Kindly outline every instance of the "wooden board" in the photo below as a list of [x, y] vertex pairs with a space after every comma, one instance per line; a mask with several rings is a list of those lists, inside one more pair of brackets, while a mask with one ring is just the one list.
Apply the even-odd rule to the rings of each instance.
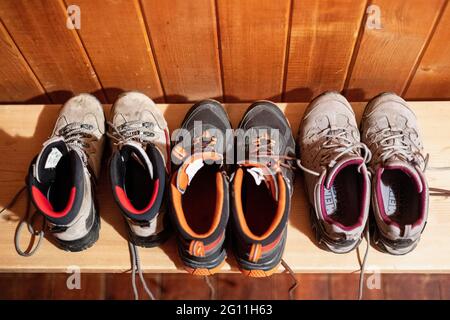
[[[98, 194], [102, 223], [99, 241], [92, 248], [80, 253], [72, 253], [61, 251], [46, 239], [35, 256], [28, 258], [18, 256], [14, 249], [13, 238], [18, 219], [24, 214], [25, 200], [21, 199], [13, 209], [0, 216], [0, 272], [65, 272], [68, 265], [78, 265], [83, 272], [123, 272], [130, 269], [130, 263], [125, 230], [122, 218], [114, 203], [104, 171], [99, 183]], [[50, 134], [59, 109], [58, 105], [16, 105], [14, 106], [0, 106], [0, 185], [0, 207], [4, 206], [24, 183], [24, 177], [30, 161]], [[430, 203], [430, 213], [427, 227], [417, 248], [410, 254], [403, 256], [392, 256], [370, 249], [368, 263], [368, 270], [378, 270], [382, 272], [406, 272], [446, 273], [450, 272], [450, 258], [446, 249], [450, 240], [450, 198], [442, 198], [432, 197]], [[303, 273], [352, 272], [359, 270], [358, 254], [356, 250], [346, 254], [338, 255], [321, 250], [315, 245], [308, 217], [308, 208], [303, 189], [302, 180], [299, 176], [296, 181], [288, 232], [288, 238], [284, 258], [294, 271]], [[430, 186], [450, 189], [450, 127], [446, 121], [450, 116], [450, 102], [410, 102], [411, 106], [418, 116], [426, 149], [431, 155], [427, 175]], [[173, 235], [170, 240], [159, 248], [140, 249], [143, 268], [146, 272], [182, 272], [178, 258]], [[164, 113], [171, 131], [178, 127], [190, 105], [185, 104], [160, 104], [160, 108]], [[280, 107], [286, 114], [295, 133], [306, 106], [306, 103], [281, 103]], [[228, 104], [226, 107], [233, 126], [236, 126], [249, 104]], [[232, 253], [229, 249], [227, 262], [222, 272], [238, 271]], [[362, 115], [364, 103], [352, 103], [358, 118]], [[105, 110], [107, 114], [110, 106], [105, 104]], [[360, 249], [365, 249], [365, 243], [361, 243]]]
[[439, 97], [443, 99], [450, 99], [450, 5], [447, 5], [434, 34], [429, 44], [414, 76], [405, 94], [408, 99], [423, 99], [433, 97]]
[[363, 25], [360, 47], [355, 51], [357, 55], [347, 81], [346, 96], [353, 101], [368, 100], [380, 92], [387, 91], [402, 94], [406, 84], [423, 49], [432, 31], [434, 25], [445, 0], [430, 0], [426, 1], [420, 0], [399, 1], [385, 0], [375, 0], [370, 2], [380, 8], [381, 29], [370, 29]]
[[277, 101], [281, 100], [285, 66], [290, 7], [290, 1], [286, 0], [273, 1], [269, 0], [217, 0], [221, 45], [225, 101], [229, 102], [244, 101], [250, 101], [260, 99], [267, 99]]
[[120, 92], [131, 90], [137, 90], [143, 92], [157, 102], [164, 102], [164, 97], [142, 14], [138, 0], [110, 0], [104, 1], [80, 0], [65, 0], [66, 5], [79, 5], [81, 13], [81, 27], [79, 34], [106, 94], [108, 101], [112, 104]]
[[[22, 102], [31, 103], [49, 103], [49, 99], [45, 94], [44, 90], [27, 63], [0, 20], [0, 103]], [[33, 98], [38, 97], [38, 99]]]
[[142, 5], [158, 64], [167, 102], [180, 102], [193, 101], [208, 98], [215, 98], [222, 101], [222, 89], [215, 8], [213, 0], [198, 0], [194, 1], [178, 0], [163, 1], [157, 0], [143, 0]]
[[68, 99], [73, 93], [92, 92], [104, 102], [104, 95], [94, 70], [82, 46], [76, 30], [71, 30], [66, 27], [67, 11], [62, 1], [51, 1], [39, 0], [31, 2], [24, 0], [2, 0], [0, 4], [1, 19], [11, 36], [50, 97], [53, 103], [61, 103]]
[[295, 0], [293, 3], [292, 22], [290, 36], [287, 76], [284, 97], [284, 101], [309, 101], [314, 97], [326, 90], [342, 91], [361, 23], [365, 12], [366, 0], [328, 0], [324, 1], [306, 0]]

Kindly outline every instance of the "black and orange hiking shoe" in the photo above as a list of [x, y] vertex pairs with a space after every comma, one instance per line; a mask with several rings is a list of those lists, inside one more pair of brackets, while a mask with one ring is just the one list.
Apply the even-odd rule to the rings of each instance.
[[290, 210], [294, 176], [293, 167], [295, 160], [295, 144], [290, 126], [282, 111], [273, 102], [261, 101], [253, 104], [244, 115], [236, 132], [236, 170], [232, 178], [232, 207], [233, 215], [231, 228], [233, 248], [238, 263], [241, 270], [245, 275], [253, 277], [267, 277], [277, 270], [282, 258], [287, 234], [287, 223]]
[[194, 105], [187, 114], [179, 130], [174, 135], [172, 154], [173, 173], [170, 184], [172, 208], [172, 218], [178, 232], [178, 244], [179, 254], [188, 272], [197, 275], [209, 275], [215, 273], [224, 261], [226, 254], [224, 246], [225, 234], [229, 213], [229, 189], [225, 163], [227, 153], [232, 156], [233, 134], [227, 114], [219, 102], [212, 100], [204, 100]]

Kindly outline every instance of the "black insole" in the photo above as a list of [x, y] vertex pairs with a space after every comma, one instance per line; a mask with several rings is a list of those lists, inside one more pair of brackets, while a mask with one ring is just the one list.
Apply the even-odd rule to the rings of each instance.
[[257, 185], [253, 177], [249, 173], [245, 172], [244, 175], [242, 189], [242, 202], [243, 210], [247, 225], [252, 233], [257, 236], [263, 235], [271, 225], [275, 216], [277, 208], [277, 203], [273, 198], [271, 192], [263, 180], [260, 185]]
[[186, 191], [182, 197], [182, 206], [187, 223], [194, 232], [201, 234], [208, 232], [212, 225], [214, 219], [217, 202], [218, 201], [217, 196], [216, 175], [218, 171], [217, 165], [204, 165], [195, 175], [191, 181]]
[[333, 220], [345, 226], [351, 226], [357, 223], [360, 216], [361, 209], [363, 176], [357, 171], [358, 165], [350, 165], [341, 170], [336, 176], [330, 189], [324, 188], [326, 213]]
[[54, 212], [59, 212], [65, 209], [67, 205], [70, 196], [70, 192], [73, 186], [72, 172], [70, 155], [67, 152], [59, 161], [55, 169], [55, 179], [52, 183], [49, 188], [47, 197], [53, 208]]
[[147, 168], [142, 165], [141, 163], [131, 156], [130, 156], [125, 165], [125, 176], [124, 185], [126, 194], [131, 203], [135, 209], [140, 210], [144, 209], [148, 205], [153, 193], [154, 185], [155, 181], [151, 179], [150, 174]]
[[415, 183], [412, 180], [406, 173], [400, 170], [385, 170], [381, 177], [381, 190], [385, 212], [392, 220], [402, 225], [407, 225], [415, 223], [420, 215], [420, 206], [419, 195], [417, 191]]

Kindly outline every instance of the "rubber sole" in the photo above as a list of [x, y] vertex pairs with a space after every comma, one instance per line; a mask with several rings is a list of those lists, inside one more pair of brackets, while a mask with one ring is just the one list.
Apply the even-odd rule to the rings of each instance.
[[94, 221], [92, 226], [89, 232], [83, 237], [79, 239], [72, 241], [66, 241], [55, 238], [55, 242], [57, 246], [66, 251], [73, 252], [79, 252], [87, 249], [91, 247], [95, 244], [99, 237], [100, 225], [100, 217], [95, 207], [93, 207]]
[[129, 237], [131, 242], [137, 246], [143, 247], [146, 248], [150, 248], [158, 246], [162, 244], [168, 239], [170, 235], [170, 230], [165, 224], [164, 229], [164, 230], [157, 234], [149, 237], [141, 237], [137, 235], [132, 232], [130, 227], [129, 227], [128, 223], [125, 222], [127, 226]]
[[[310, 218], [311, 224], [317, 243], [320, 248], [334, 253], [341, 254], [347, 253], [353, 250], [358, 247], [362, 240], [362, 237], [357, 241], [349, 245], [345, 245], [335, 241], [333, 241], [326, 236], [323, 231], [316, 216], [315, 210], [310, 206]], [[329, 246], [337, 247], [338, 249], [334, 249]]]
[[195, 275], [199, 275], [203, 276], [212, 275], [219, 272], [225, 262], [226, 256], [226, 252], [224, 248], [216, 256], [206, 258], [202, 261], [192, 259], [186, 256], [178, 246], [179, 256], [183, 264], [184, 269], [189, 273]]
[[273, 268], [268, 270], [256, 269], [246, 269], [240, 268], [241, 273], [242, 273], [246, 276], [255, 278], [259, 278], [268, 277], [277, 272], [281, 263], [279, 263]]

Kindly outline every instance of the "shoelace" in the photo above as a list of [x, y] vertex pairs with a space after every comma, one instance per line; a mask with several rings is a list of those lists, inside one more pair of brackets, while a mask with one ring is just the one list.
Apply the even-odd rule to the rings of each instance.
[[[111, 122], [106, 122], [113, 131], [113, 133], [107, 132], [107, 136], [114, 141], [115, 145], [119, 146], [130, 141], [135, 141], [142, 144], [152, 143], [156, 136], [153, 130], [156, 125], [152, 122], [136, 120], [126, 122], [122, 125], [116, 126]], [[132, 268], [131, 271], [131, 280], [134, 297], [135, 300], [139, 300], [139, 295], [136, 283], [136, 275], [138, 275], [140, 281], [146, 293], [151, 300], [155, 300], [155, 296], [149, 288], [143, 276], [139, 254], [137, 246], [128, 240]]]
[[408, 133], [402, 130], [391, 130], [390, 128], [386, 128], [374, 134], [377, 136], [382, 137], [375, 140], [382, 147], [382, 151], [380, 155], [380, 161], [384, 163], [385, 162], [395, 156], [408, 162], [412, 162], [417, 164], [423, 162], [425, 167], [421, 169], [425, 171], [428, 160], [428, 156], [424, 156], [420, 151], [420, 148], [415, 144], [413, 140], [409, 138]]
[[137, 120], [126, 122], [116, 127], [111, 121], [107, 121], [108, 126], [114, 131], [111, 133], [107, 131], [107, 136], [113, 140], [116, 145], [120, 145], [127, 142], [131, 141], [135, 141], [144, 144], [154, 141], [156, 135], [154, 131], [155, 124], [152, 122]]
[[139, 295], [136, 284], [136, 274], [138, 274], [141, 283], [145, 291], [151, 300], [155, 300], [155, 297], [152, 292], [148, 287], [146, 282], [143, 276], [138, 249], [131, 241], [128, 241], [129, 248], [132, 262], [132, 268], [131, 272], [132, 277], [131, 278], [133, 291], [135, 300], [139, 300]]
[[72, 149], [78, 151], [82, 158], [86, 164], [89, 153], [95, 153], [95, 151], [91, 149], [90, 143], [94, 141], [98, 140], [93, 134], [94, 127], [89, 124], [74, 122], [75, 123], [70, 123], [62, 128], [57, 132], [57, 135], [63, 137], [65, 143]]
[[274, 152], [275, 142], [274, 140], [263, 136], [259, 136], [251, 141], [254, 147], [250, 149], [249, 156], [251, 159], [266, 158], [271, 159], [271, 161], [274, 161], [274, 164], [270, 163], [266, 164], [267, 167], [279, 166], [294, 170], [296, 169], [296, 166], [291, 163], [294, 162], [298, 159], [293, 156], [289, 156], [279, 155]]
[[[363, 142], [354, 142], [346, 136], [350, 134], [346, 128], [336, 128], [335, 130], [327, 129], [328, 132], [325, 135], [326, 139], [322, 145], [320, 150], [326, 150], [321, 154], [320, 165], [325, 170], [334, 166], [341, 157], [348, 154], [354, 154], [363, 157], [363, 161], [358, 168], [359, 172], [364, 163], [370, 162], [372, 156], [368, 147]], [[315, 176], [320, 176], [321, 174], [302, 165], [301, 160], [297, 158], [297, 166], [305, 172]], [[332, 159], [331, 155], [337, 153]]]
[[[14, 237], [14, 242], [15, 248], [18, 254], [22, 256], [27, 257], [32, 256], [39, 248], [42, 242], [44, 235], [44, 231], [46, 227], [46, 223], [44, 218], [42, 216], [42, 221], [40, 230], [35, 229], [36, 220], [35, 220], [38, 215], [36, 210], [32, 215], [30, 215], [31, 203], [28, 193], [27, 194], [26, 207], [25, 216], [21, 220], [17, 226]], [[26, 250], [22, 250], [20, 246], [21, 232], [25, 224], [31, 236], [30, 242]], [[0, 210], [0, 214], [4, 213], [3, 212], [12, 208], [20, 197], [21, 194], [26, 190], [26, 186], [24, 186], [20, 189], [19, 189], [12, 199], [4, 208]], [[34, 244], [36, 236], [38, 241]]]

